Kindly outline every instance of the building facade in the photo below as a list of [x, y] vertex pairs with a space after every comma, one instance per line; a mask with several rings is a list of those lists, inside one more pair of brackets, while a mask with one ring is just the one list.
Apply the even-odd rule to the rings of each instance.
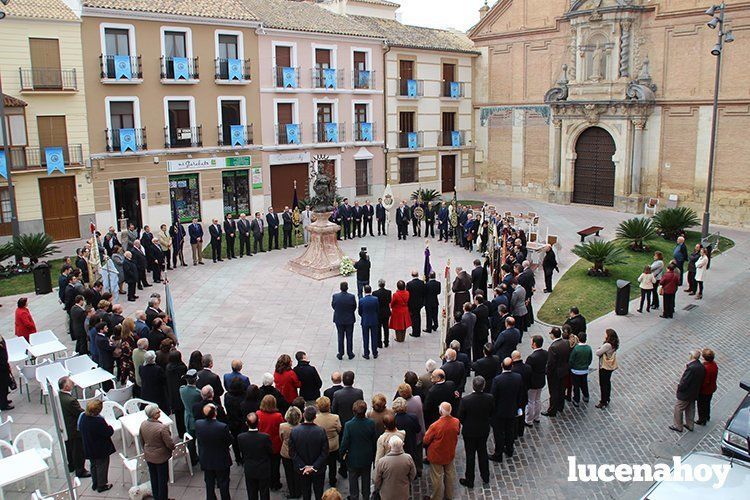
[[[57, 240], [71, 239], [86, 235], [94, 213], [92, 177], [86, 161], [89, 153], [80, 18], [60, 0], [35, 1], [29, 0], [16, 0], [0, 8], [6, 15], [1, 22], [0, 66], [9, 146], [5, 148], [0, 137], [0, 147], [11, 167], [20, 233], [47, 233]], [[7, 182], [0, 176], [0, 237], [11, 235], [11, 211]]]
[[[655, 197], [663, 205], [686, 205], [702, 213], [708, 170], [715, 60], [710, 51], [716, 40], [716, 32], [706, 26], [706, 10], [714, 2], [695, 0], [583, 0], [552, 2], [537, 0], [499, 0], [468, 34], [483, 54], [475, 67], [475, 124], [478, 142], [477, 187], [511, 194], [530, 195], [562, 203], [581, 203], [607, 206], [642, 214], [645, 199]], [[750, 212], [750, 172], [743, 168], [750, 146], [740, 137], [750, 124], [750, 96], [743, 77], [750, 41], [746, 33], [750, 20], [750, 2], [733, 2], [726, 11], [738, 40], [725, 47], [718, 122], [718, 137], [713, 194], [714, 222], [746, 226]]]

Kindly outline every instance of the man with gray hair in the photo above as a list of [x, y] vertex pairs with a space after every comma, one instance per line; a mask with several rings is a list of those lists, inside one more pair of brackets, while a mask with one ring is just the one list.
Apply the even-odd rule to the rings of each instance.
[[460, 428], [460, 423], [458, 419], [451, 416], [452, 406], [449, 402], [442, 402], [439, 407], [440, 418], [431, 424], [424, 437], [423, 443], [427, 450], [427, 455], [430, 465], [430, 478], [432, 485], [431, 500], [440, 500], [444, 498], [454, 498], [453, 492], [455, 487], [456, 473], [454, 461]]
[[146, 324], [149, 328], [153, 327], [154, 320], [158, 317], [161, 312], [159, 308], [160, 302], [160, 298], [152, 295], [148, 300], [148, 306], [145, 311], [146, 318], [145, 320]]
[[70, 377], [66, 376], [58, 380], [59, 396], [60, 405], [67, 437], [65, 443], [68, 465], [68, 472], [75, 473], [78, 478], [90, 477], [91, 474], [85, 469], [85, 463], [82, 437], [78, 429], [77, 423], [80, 416], [83, 412], [79, 402], [72, 394], [74, 384]]
[[213, 365], [213, 358], [211, 354], [204, 354], [202, 358], [202, 364], [203, 368], [198, 373], [196, 386], [201, 389], [209, 384], [213, 389], [214, 395], [214, 404], [221, 407], [221, 396], [223, 395], [224, 391], [219, 375], [212, 371]]
[[389, 320], [391, 315], [390, 305], [392, 297], [392, 293], [390, 289], [385, 288], [386, 283], [384, 279], [378, 279], [378, 289], [371, 293], [378, 299], [379, 305], [378, 315], [379, 325], [378, 331], [382, 331], [379, 336], [378, 345], [379, 348], [388, 347], [390, 334]]
[[419, 381], [417, 385], [422, 389], [422, 393], [426, 395], [429, 390], [433, 385], [432, 380], [432, 374], [434, 370], [438, 367], [437, 362], [432, 359], [428, 359], [425, 363], [425, 372], [419, 377]]
[[389, 499], [409, 498], [409, 488], [410, 484], [416, 477], [416, 468], [412, 457], [404, 452], [403, 442], [400, 437], [394, 435], [388, 440], [388, 444], [390, 451], [376, 463], [374, 480], [375, 488], [380, 494], [380, 498]]
[[136, 294], [136, 287], [138, 283], [139, 273], [136, 262], [133, 258], [133, 254], [129, 251], [124, 252], [123, 269], [123, 280], [127, 286], [127, 300], [130, 302], [135, 302], [138, 297]]
[[168, 496], [169, 466], [169, 461], [175, 446], [171, 436], [170, 427], [159, 420], [161, 412], [157, 404], [148, 404], [145, 409], [147, 419], [140, 426], [139, 438], [143, 444], [143, 454], [148, 467], [154, 500], [166, 500]]
[[[694, 424], [695, 403], [698, 397], [701, 386], [705, 377], [705, 368], [700, 361], [701, 354], [701, 350], [696, 349], [689, 352], [689, 360], [683, 373], [677, 388], [676, 395], [677, 399], [674, 410], [674, 424], [669, 426], [670, 429], [680, 433], [686, 428], [693, 432]], [[683, 425], [683, 412], [685, 416], [685, 421]]]

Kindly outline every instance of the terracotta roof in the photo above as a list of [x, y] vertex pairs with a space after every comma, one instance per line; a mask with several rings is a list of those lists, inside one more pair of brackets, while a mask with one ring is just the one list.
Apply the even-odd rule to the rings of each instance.
[[46, 19], [70, 21], [75, 21], [79, 20], [75, 13], [61, 0], [13, 0], [7, 5], [0, 4], [0, 12], [4, 12], [7, 18], [25, 18]]
[[452, 31], [408, 25], [395, 20], [362, 16], [349, 16], [349, 18], [367, 26], [374, 33], [379, 33], [381, 37], [385, 38], [391, 46], [457, 52], [478, 53], [472, 42], [465, 34]]
[[5, 107], [23, 107], [28, 106], [26, 102], [20, 99], [10, 96], [6, 94], [3, 94], [3, 99]]
[[395, 2], [390, 1], [386, 0], [350, 0], [350, 1], [359, 3], [363, 3], [381, 5], [393, 7], [400, 7], [401, 5]]
[[256, 17], [241, 0], [83, 0], [83, 7], [127, 11], [198, 17], [247, 21], [256, 21]]

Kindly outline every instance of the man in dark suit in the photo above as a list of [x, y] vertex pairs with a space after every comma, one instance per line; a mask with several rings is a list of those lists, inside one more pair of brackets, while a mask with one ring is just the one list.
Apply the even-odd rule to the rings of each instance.
[[382, 198], [378, 198], [378, 202], [375, 208], [375, 216], [377, 220], [378, 236], [382, 235], [386, 235], [386, 225], [387, 219], [386, 210], [382, 202]]
[[78, 430], [77, 422], [83, 411], [78, 401], [71, 393], [74, 387], [74, 383], [69, 377], [65, 376], [58, 381], [60, 405], [66, 432], [67, 438], [65, 442], [68, 465], [68, 471], [80, 478], [90, 477], [91, 475], [85, 468], [85, 462], [82, 438]]
[[570, 344], [568, 340], [562, 339], [562, 333], [559, 327], [553, 327], [550, 333], [553, 339], [548, 350], [548, 356], [546, 370], [550, 399], [550, 406], [542, 415], [552, 417], [564, 409], [564, 404], [565, 378], [569, 371], [569, 366]]
[[289, 440], [289, 454], [293, 462], [294, 467], [300, 479], [301, 489], [304, 500], [310, 500], [312, 490], [316, 499], [322, 497], [325, 477], [326, 463], [329, 451], [328, 440], [325, 430], [314, 423], [317, 413], [316, 407], [308, 406], [305, 410], [303, 416], [303, 422], [292, 430]]
[[489, 484], [489, 467], [487, 445], [492, 417], [495, 406], [493, 396], [485, 389], [486, 383], [484, 378], [480, 375], [474, 378], [472, 383], [474, 392], [464, 397], [461, 402], [458, 417], [462, 425], [462, 434], [465, 446], [466, 460], [466, 470], [465, 477], [459, 479], [459, 483], [468, 488], [473, 488], [475, 475], [475, 455], [478, 456], [480, 475], [485, 486]]
[[209, 404], [202, 409], [205, 418], [195, 421], [196, 438], [201, 468], [204, 472], [204, 476], [207, 498], [216, 498], [213, 490], [218, 486], [222, 500], [230, 500], [229, 484], [230, 480], [229, 474], [232, 463], [229, 450], [232, 443], [232, 437], [228, 426], [224, 423], [217, 420], [217, 408], [213, 405]]
[[289, 207], [285, 206], [284, 212], [282, 214], [282, 221], [283, 243], [283, 248], [287, 248], [292, 247], [292, 234], [293, 224], [292, 213]]
[[124, 255], [123, 268], [124, 280], [127, 286], [127, 300], [130, 302], [135, 302], [138, 297], [136, 295], [136, 288], [138, 281], [138, 269], [136, 263], [133, 259], [133, 253], [127, 250]]
[[424, 209], [425, 225], [425, 237], [430, 237], [434, 238], [434, 231], [436, 212], [436, 208], [434, 202], [430, 202], [425, 205]]
[[279, 250], [278, 237], [279, 219], [278, 214], [275, 213], [273, 207], [269, 207], [268, 212], [266, 216], [266, 221], [268, 228], [269, 234], [268, 247], [270, 252], [274, 248]]
[[314, 401], [320, 397], [320, 390], [322, 386], [322, 381], [316, 368], [310, 364], [307, 354], [303, 351], [298, 351], [295, 355], [298, 364], [294, 367], [294, 371], [298, 378], [301, 384], [299, 394], [307, 401]]
[[355, 401], [364, 399], [363, 391], [353, 387], [355, 375], [353, 371], [345, 371], [342, 377], [343, 387], [335, 392], [332, 401], [331, 412], [339, 416], [342, 426], [353, 417], [353, 413], [352, 406]]
[[152, 272], [153, 283], [161, 283], [161, 273], [164, 267], [165, 261], [165, 256], [164, 252], [160, 247], [160, 246], [152, 241], [148, 246], [147, 256], [149, 267]]
[[137, 282], [138, 289], [151, 286], [147, 281], [146, 272], [148, 268], [148, 262], [145, 251], [140, 241], [141, 240], [135, 240], [130, 250], [138, 271], [138, 284]]
[[571, 307], [569, 311], [569, 317], [564, 324], [571, 326], [571, 334], [576, 335], [580, 332], [586, 332], [586, 320], [577, 307]]
[[512, 371], [521, 375], [523, 383], [523, 387], [521, 393], [521, 405], [520, 407], [522, 412], [517, 419], [517, 436], [521, 437], [524, 435], [525, 423], [525, 411], [528, 401], [528, 390], [531, 384], [532, 368], [524, 363], [521, 357], [521, 353], [515, 349], [511, 354], [512, 366], [511, 371]]
[[[226, 238], [226, 250], [227, 258], [231, 259], [235, 258], [235, 243], [237, 232], [237, 224], [235, 220], [233, 220], [231, 213], [225, 215], [225, 220], [223, 224], [223, 228]], [[241, 245], [242, 248], [242, 242]]]
[[87, 345], [87, 334], [85, 327], [86, 312], [84, 308], [84, 301], [83, 296], [79, 295], [76, 298], [76, 302], [70, 310], [70, 324], [71, 336], [76, 342], [75, 350], [79, 355], [87, 354], [89, 351]]
[[447, 380], [445, 372], [441, 369], [435, 369], [432, 373], [431, 377], [432, 385], [426, 395], [424, 406], [425, 428], [427, 428], [439, 418], [439, 407], [442, 402], [447, 402], [451, 404], [454, 411], [457, 414], [460, 395], [457, 388], [453, 382]]
[[[677, 399], [674, 410], [674, 423], [668, 428], [681, 433], [686, 428], [693, 432], [694, 424], [695, 403], [697, 399], [706, 374], [705, 366], [700, 362], [701, 350], [693, 350], [690, 354], [688, 362], [677, 387], [676, 398]], [[685, 416], [685, 420], [683, 425], [683, 412]]]
[[532, 299], [535, 288], [535, 278], [534, 273], [528, 260], [524, 260], [522, 264], [522, 270], [517, 277], [518, 284], [523, 287], [526, 293], [526, 303], [527, 313], [525, 321], [525, 326], [527, 327], [534, 323], [534, 318], [532, 306]]
[[191, 223], [188, 227], [188, 231], [192, 252], [193, 265], [203, 264], [202, 257], [202, 242], [204, 233], [202, 227], [197, 218], [193, 218]]
[[217, 219], [213, 219], [212, 223], [209, 227], [210, 241], [212, 255], [212, 259], [215, 264], [217, 261], [223, 261], [221, 254], [222, 228], [219, 224]]
[[373, 358], [377, 359], [378, 355], [378, 332], [380, 323], [379, 316], [379, 300], [372, 295], [372, 290], [369, 284], [364, 286], [364, 295], [359, 301], [359, 305], [358, 312], [361, 318], [361, 323], [364, 353], [363, 357], [370, 360], [370, 349], [372, 350]]
[[244, 471], [248, 500], [270, 500], [270, 480], [272, 447], [270, 435], [258, 432], [258, 419], [256, 413], [252, 412], [246, 418], [248, 431], [238, 435], [238, 445], [242, 454]]
[[202, 358], [202, 364], [203, 368], [197, 374], [196, 388], [201, 389], [208, 384], [214, 389], [214, 397], [213, 401], [217, 406], [221, 406], [221, 397], [224, 391], [220, 376], [212, 371], [213, 365], [213, 358], [211, 354], [204, 354]]
[[328, 399], [332, 402], [336, 392], [343, 388], [342, 381], [342, 375], [339, 371], [334, 371], [331, 375], [332, 386], [326, 389], [323, 393], [324, 396], [330, 398]]
[[513, 456], [516, 433], [517, 417], [521, 402], [523, 383], [521, 375], [511, 371], [512, 364], [510, 358], [505, 358], [502, 363], [502, 371], [493, 381], [491, 393], [494, 397], [495, 407], [493, 418], [493, 433], [495, 445], [494, 453], [488, 459], [498, 462], [502, 462], [504, 453], [509, 458]]
[[348, 285], [345, 281], [340, 283], [340, 293], [334, 294], [332, 298], [331, 306], [334, 311], [333, 320], [337, 328], [338, 340], [338, 350], [337, 359], [342, 360], [344, 352], [344, 340], [346, 340], [346, 346], [349, 359], [354, 359], [353, 346], [353, 328], [355, 321], [355, 312], [357, 307], [356, 298], [353, 294], [348, 293]]
[[[94, 338], [94, 343], [96, 344], [97, 362], [99, 367], [111, 373], [114, 371], [114, 358], [113, 353], [115, 348], [110, 339], [108, 331], [108, 326], [106, 322], [102, 321], [95, 325], [96, 332]], [[102, 388], [105, 392], [115, 387], [112, 381], [107, 381], [102, 384]]]
[[473, 260], [474, 268], [471, 273], [472, 292], [472, 296], [476, 297], [477, 293], [481, 293], [486, 299], [487, 295], [488, 274], [486, 268], [480, 263], [482, 262], [478, 259]]
[[449, 241], [449, 210], [447, 204], [444, 202], [442, 202], [437, 215], [439, 235], [439, 241]]
[[423, 331], [428, 333], [436, 331], [439, 329], [438, 323], [439, 297], [441, 290], [441, 283], [436, 279], [436, 275], [434, 271], [431, 271], [425, 287], [425, 293], [426, 327]]
[[169, 236], [172, 238], [172, 267], [176, 268], [179, 259], [181, 266], [186, 267], [183, 250], [184, 241], [186, 237], [186, 231], [180, 221], [176, 220], [170, 227], [168, 231]]
[[541, 412], [541, 394], [543, 389], [546, 384], [546, 367], [548, 354], [543, 348], [543, 337], [539, 335], [534, 335], [531, 340], [532, 353], [527, 358], [525, 364], [531, 368], [531, 376], [529, 380], [529, 388], [527, 392], [527, 396], [528, 402], [525, 411], [525, 425], [530, 428], [534, 423], [538, 423]]
[[247, 219], [246, 214], [242, 213], [241, 212], [239, 221], [237, 221], [237, 228], [239, 239], [239, 257], [242, 258], [246, 250], [247, 256], [252, 256], [250, 240], [251, 226], [251, 222]]
[[378, 314], [379, 326], [379, 331], [382, 331], [382, 335], [378, 341], [378, 347], [389, 347], [389, 320], [391, 313], [390, 308], [390, 304], [392, 297], [392, 292], [385, 288], [385, 280], [381, 279], [378, 282], [378, 289], [373, 292], [373, 296], [377, 297], [379, 304]]
[[410, 208], [410, 212], [412, 225], [412, 236], [421, 236], [421, 220], [417, 217], [417, 213], [416, 209], [421, 207], [420, 203], [416, 200], [414, 200]]
[[402, 239], [406, 240], [408, 236], [408, 228], [409, 222], [411, 218], [409, 207], [402, 201], [396, 211], [396, 216], [395, 216], [398, 234], [398, 240]]
[[498, 336], [493, 346], [493, 354], [497, 356], [501, 361], [510, 356], [511, 354], [516, 349], [520, 341], [520, 331], [515, 326], [515, 319], [512, 317], [507, 317], [505, 323], [505, 329]]
[[352, 209], [352, 221], [353, 219], [352, 228], [352, 237], [356, 236], [361, 238], [362, 234], [362, 229], [363, 209], [356, 200]]
[[408, 306], [410, 314], [412, 326], [412, 331], [409, 336], [416, 337], [421, 337], [421, 311], [424, 305], [426, 286], [423, 280], [419, 278], [419, 273], [415, 270], [411, 272], [412, 279], [406, 285], [406, 289], [409, 293], [409, 297]]
[[[475, 374], [475, 377], [483, 377], [485, 381], [492, 381], [499, 374], [500, 368], [500, 362], [498, 358], [492, 354], [493, 345], [490, 343], [486, 343], [483, 348], [484, 357], [476, 361], [472, 364], [472, 368]], [[491, 384], [485, 382], [483, 391], [487, 393], [491, 392]]]
[[366, 200], [365, 204], [362, 208], [363, 220], [363, 236], [366, 236], [369, 230], [370, 236], [374, 236], [372, 224], [374, 216], [374, 207], [371, 205], [369, 200]]
[[445, 351], [445, 361], [441, 368], [445, 374], [446, 381], [452, 381], [461, 395], [464, 391], [466, 376], [466, 369], [464, 363], [457, 360], [457, 353], [455, 349], [450, 348]]
[[339, 208], [338, 213], [341, 217], [343, 228], [343, 235], [345, 240], [352, 238], [351, 230], [352, 218], [352, 207], [349, 205], [348, 198], [344, 198], [342, 204]]
[[473, 355], [472, 360], [475, 361], [479, 359], [483, 356], [483, 345], [487, 342], [489, 335], [489, 310], [484, 295], [478, 294], [475, 295], [473, 312], [476, 318], [472, 340], [472, 351]]
[[502, 284], [494, 289], [494, 298], [489, 302], [488, 307], [490, 314], [490, 324], [491, 336], [494, 342], [494, 340], [504, 326], [505, 324], [500, 321], [501, 317], [499, 313], [500, 305], [505, 305], [507, 311], [509, 304], [509, 298], [502, 292]]
[[556, 255], [551, 245], [545, 245], [545, 255], [542, 262], [542, 266], [544, 274], [545, 284], [544, 293], [552, 293], [552, 283], [553, 271], [559, 272], [558, 264], [556, 259]]
[[[260, 212], [256, 212], [255, 217], [250, 224], [250, 229], [253, 235], [254, 247], [253, 251], [257, 254], [259, 251], [262, 252], [264, 251], [263, 245], [264, 231], [264, 222]], [[248, 248], [248, 254], [249, 252], [249, 246]]]

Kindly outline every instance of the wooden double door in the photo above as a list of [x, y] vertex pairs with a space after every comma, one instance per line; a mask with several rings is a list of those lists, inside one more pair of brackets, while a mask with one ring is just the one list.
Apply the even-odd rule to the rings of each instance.
[[605, 206], [614, 206], [615, 170], [615, 165], [613, 161], [613, 156], [616, 150], [614, 139], [607, 131], [599, 127], [590, 127], [581, 134], [576, 143], [576, 155], [572, 201], [578, 203]]
[[55, 240], [64, 240], [80, 238], [76, 189], [76, 181], [74, 176], [66, 176], [64, 177], [48, 177], [39, 179], [39, 189], [45, 232]]

